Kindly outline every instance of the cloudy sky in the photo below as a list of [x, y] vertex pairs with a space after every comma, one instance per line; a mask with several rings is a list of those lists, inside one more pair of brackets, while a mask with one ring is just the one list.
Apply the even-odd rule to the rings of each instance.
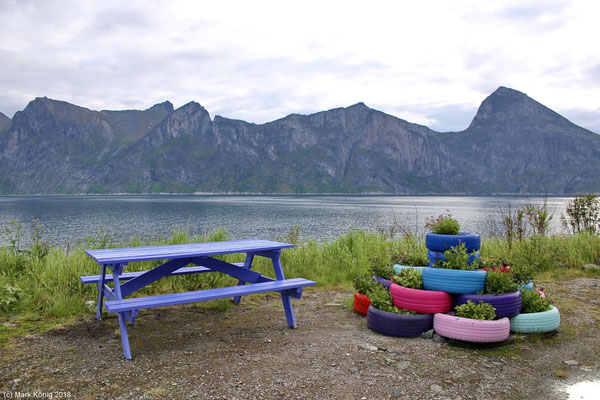
[[43, 95], [93, 109], [145, 109], [169, 99], [177, 108], [192, 100], [201, 103], [211, 114], [261, 123], [296, 113], [305, 114], [362, 102], [373, 108], [442, 131], [462, 130], [469, 125], [480, 103], [500, 85], [517, 89], [586, 128], [600, 133], [600, 53], [598, 49], [600, 2], [591, 1], [529, 1], [525, 0], [481, 1], [331, 1], [226, 1], [107, 1], [0, 0], [0, 111], [10, 117], [34, 98]]

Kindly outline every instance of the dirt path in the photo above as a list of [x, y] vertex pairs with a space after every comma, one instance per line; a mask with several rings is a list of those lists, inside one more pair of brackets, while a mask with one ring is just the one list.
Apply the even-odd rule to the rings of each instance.
[[110, 316], [98, 324], [91, 316], [68, 327], [39, 336], [30, 336], [14, 340], [8, 348], [0, 350], [0, 396], [50, 396], [54, 398], [98, 399], [307, 399], [311, 398], [332, 399], [567, 399], [564, 389], [570, 383], [587, 380], [600, 380], [600, 339], [597, 333], [600, 327], [600, 279], [580, 278], [571, 281], [544, 285], [555, 299], [562, 316], [561, 330], [551, 337], [532, 336], [512, 337], [506, 344], [490, 346], [466, 346], [458, 342], [439, 343], [424, 338], [404, 339], [383, 336], [369, 331], [365, 318], [350, 311], [347, 305], [350, 294], [312, 290], [294, 302], [299, 327], [295, 330], [288, 329], [280, 301], [275, 295], [244, 298], [241, 305], [225, 310], [194, 305], [150, 310], [143, 313], [129, 330], [134, 360], [123, 359], [116, 318]]

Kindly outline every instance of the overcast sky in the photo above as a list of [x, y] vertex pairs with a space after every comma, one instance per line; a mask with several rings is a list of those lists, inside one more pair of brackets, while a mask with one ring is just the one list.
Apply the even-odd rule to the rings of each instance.
[[104, 1], [0, 0], [0, 111], [10, 117], [40, 95], [94, 109], [145, 109], [169, 99], [177, 108], [192, 100], [201, 103], [211, 114], [258, 123], [274, 120], [292, 113], [306, 114], [362, 102], [373, 108], [442, 132], [466, 129], [481, 102], [500, 85], [517, 89], [587, 129], [600, 133], [600, 22], [600, 1], [373, 1], [258, 1]]

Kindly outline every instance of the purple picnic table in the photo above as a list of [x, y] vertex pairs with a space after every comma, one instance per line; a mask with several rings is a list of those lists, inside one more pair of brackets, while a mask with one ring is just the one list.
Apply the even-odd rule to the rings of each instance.
[[[301, 298], [302, 287], [315, 285], [316, 282], [300, 278], [286, 280], [280, 259], [281, 249], [293, 247], [292, 244], [253, 239], [244, 240], [126, 248], [86, 250], [86, 254], [100, 265], [100, 275], [84, 276], [80, 277], [82, 283], [87, 284], [97, 283], [98, 297], [96, 316], [97, 320], [101, 320], [103, 304], [109, 312], [117, 312], [124, 356], [131, 360], [131, 354], [127, 331], [126, 320], [133, 324], [138, 314], [138, 310], [163, 306], [232, 297], [235, 303], [239, 303], [242, 295], [274, 291], [280, 293], [288, 325], [292, 328], [296, 328], [295, 318], [290, 298]], [[125, 298], [140, 289], [166, 276], [171, 276], [207, 272], [221, 272], [239, 280], [237, 286], [196, 291], [143, 297]], [[256, 256], [271, 258], [276, 280], [251, 270], [253, 261]], [[169, 260], [154, 268], [146, 271], [122, 272], [127, 263], [151, 260]], [[244, 263], [227, 263], [212, 256], [244, 252], [246, 255]], [[111, 269], [112, 274], [106, 272]], [[111, 281], [113, 286], [108, 286]], [[186, 267], [191, 264], [195, 266]]]

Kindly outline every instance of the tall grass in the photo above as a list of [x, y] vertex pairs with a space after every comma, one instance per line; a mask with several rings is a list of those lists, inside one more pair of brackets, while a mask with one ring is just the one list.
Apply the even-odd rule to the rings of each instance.
[[[79, 277], [83, 275], [95, 275], [99, 273], [99, 266], [85, 254], [85, 249], [99, 246], [126, 247], [228, 240], [227, 234], [223, 229], [199, 236], [193, 236], [184, 230], [178, 230], [167, 238], [156, 237], [148, 240], [133, 238], [124, 243], [114, 243], [106, 240], [92, 241], [66, 248], [52, 247], [42, 257], [33, 252], [15, 252], [9, 247], [0, 247], [0, 317], [34, 312], [40, 316], [65, 317], [90, 313], [90, 308], [85, 301], [96, 300], [96, 285], [81, 285]], [[318, 286], [349, 288], [353, 279], [367, 272], [373, 259], [377, 257], [391, 264], [398, 259], [426, 260], [426, 250], [423, 239], [410, 235], [395, 239], [385, 234], [354, 231], [320, 244], [313, 240], [297, 243], [296, 247], [283, 250], [281, 258], [287, 278], [301, 277], [317, 281]], [[592, 234], [580, 234], [571, 236], [535, 236], [511, 242], [496, 238], [484, 240], [480, 253], [484, 257], [502, 259], [512, 264], [531, 265], [539, 271], [580, 267], [585, 264], [599, 262], [600, 252], [600, 237]], [[235, 284], [234, 278], [218, 273], [206, 273], [164, 278], [141, 290], [142, 295], [205, 289]], [[268, 276], [274, 276], [270, 259], [255, 257], [254, 269]], [[131, 263], [126, 267], [127, 271], [146, 270], [158, 265], [161, 261]], [[241, 254], [218, 257], [229, 262], [240, 262], [244, 260]]]

